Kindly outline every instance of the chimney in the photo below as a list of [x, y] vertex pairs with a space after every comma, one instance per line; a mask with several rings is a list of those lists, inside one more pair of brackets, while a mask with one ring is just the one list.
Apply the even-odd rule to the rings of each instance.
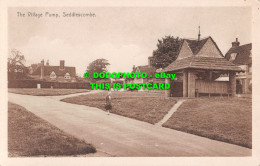
[[47, 60], [46, 65], [47, 66], [49, 66], [49, 60]]
[[238, 42], [238, 38], [237, 37], [235, 42], [232, 42], [232, 47], [238, 47], [240, 44], [240, 42]]
[[151, 66], [152, 63], [151, 62], [152, 57], [150, 57], [152, 56], [148, 57], [148, 66]]
[[200, 30], [200, 25], [199, 28], [199, 32], [198, 37], [198, 41], [200, 41], [200, 35], [201, 37]]
[[60, 69], [63, 69], [61, 70], [65, 69], [65, 61], [64, 60], [60, 60]]
[[148, 65], [151, 66], [152, 66], [154, 58], [155, 57], [151, 56], [149, 57], [148, 58]]
[[43, 79], [44, 77], [44, 60], [42, 60], [41, 63], [41, 75], [40, 79]]

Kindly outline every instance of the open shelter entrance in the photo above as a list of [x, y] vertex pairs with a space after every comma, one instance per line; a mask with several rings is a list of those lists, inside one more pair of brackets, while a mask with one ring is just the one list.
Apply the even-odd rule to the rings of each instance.
[[[172, 63], [167, 67], [159, 72], [165, 72], [171, 74], [176, 74], [176, 80], [171, 81], [170, 79], [166, 78], [164, 83], [169, 83], [172, 85], [170, 89], [165, 91], [166, 97], [194, 97], [199, 96], [204, 94], [213, 95], [228, 95], [235, 96], [236, 92], [236, 72], [244, 72], [240, 67], [236, 66], [232, 63], [223, 58], [203, 57], [197, 56], [194, 56], [178, 60], [177, 60]], [[229, 81], [214, 81], [223, 74], [227, 74], [229, 77]]]

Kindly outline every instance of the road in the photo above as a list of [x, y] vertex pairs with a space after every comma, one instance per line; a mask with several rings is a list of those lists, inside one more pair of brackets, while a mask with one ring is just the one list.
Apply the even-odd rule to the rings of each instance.
[[102, 110], [95, 108], [86, 106], [67, 103], [59, 101], [62, 97], [40, 96], [32, 96], [9, 93], [8, 95], [9, 101], [22, 106], [36, 115], [44, 119], [64, 131], [79, 138], [83, 139], [92, 144], [96, 147], [98, 151], [109, 156], [141, 157], [170, 156], [247, 156], [251, 156], [251, 149], [218, 141], [213, 140], [198, 136], [170, 129], [140, 121], [113, 114], [108, 115]]

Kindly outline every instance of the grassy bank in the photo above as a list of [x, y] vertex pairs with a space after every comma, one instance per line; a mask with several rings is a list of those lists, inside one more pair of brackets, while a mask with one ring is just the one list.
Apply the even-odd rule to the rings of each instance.
[[[120, 115], [128, 117], [147, 122], [153, 124], [159, 122], [168, 112], [174, 105], [178, 99], [171, 98], [167, 99], [164, 98], [164, 93], [142, 92], [112, 92], [112, 107], [113, 107], [111, 112]], [[107, 92], [103, 92], [101, 93], [85, 95], [63, 99], [62, 101], [66, 102], [71, 103], [89, 106], [99, 108], [105, 110], [104, 106], [105, 104], [105, 97], [107, 94]]]
[[93, 153], [97, 151], [93, 146], [89, 144], [84, 141], [65, 133], [59, 129], [20, 106], [12, 103], [8, 103], [8, 147], [9, 157], [26, 156], [55, 156], [74, 155], [78, 155], [82, 154]]
[[185, 102], [180, 107], [172, 116], [163, 126], [177, 130], [186, 132], [217, 140], [238, 145], [250, 148], [252, 148], [252, 102], [250, 98], [195, 98], [197, 99], [192, 99]]

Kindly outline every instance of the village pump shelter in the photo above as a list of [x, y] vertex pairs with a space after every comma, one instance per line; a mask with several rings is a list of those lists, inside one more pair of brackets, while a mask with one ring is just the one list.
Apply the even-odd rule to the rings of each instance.
[[[158, 69], [157, 72], [164, 72], [170, 74], [176, 74], [176, 78], [172, 81], [166, 78], [165, 83], [171, 83], [171, 88], [165, 91], [166, 97], [174, 96], [179, 97], [193, 97], [198, 96], [201, 94], [208, 94], [209, 96], [212, 94], [226, 95], [230, 95], [234, 96], [236, 93], [236, 72], [244, 72], [242, 69], [226, 59], [224, 57], [220, 50], [212, 38], [208, 37], [200, 40], [200, 33], [197, 40], [184, 39], [180, 48], [177, 59], [164, 69]], [[216, 81], [217, 78], [221, 77], [221, 75], [229, 75], [229, 81]]]

